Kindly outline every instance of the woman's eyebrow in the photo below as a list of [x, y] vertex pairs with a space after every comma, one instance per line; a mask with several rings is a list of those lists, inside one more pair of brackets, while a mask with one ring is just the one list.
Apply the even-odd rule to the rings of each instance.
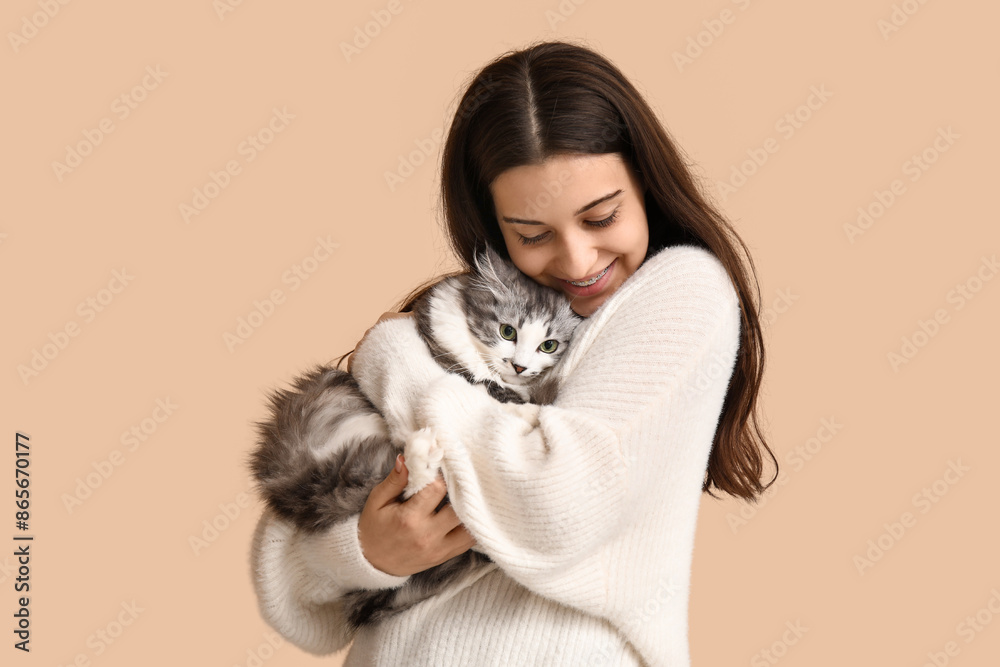
[[[598, 198], [575, 211], [573, 215], [580, 215], [593, 207], [617, 196], [623, 192], [623, 189], [619, 189], [614, 192], [610, 193]], [[517, 224], [540, 225], [545, 223], [536, 221], [504, 216], [502, 218], [505, 222]]]

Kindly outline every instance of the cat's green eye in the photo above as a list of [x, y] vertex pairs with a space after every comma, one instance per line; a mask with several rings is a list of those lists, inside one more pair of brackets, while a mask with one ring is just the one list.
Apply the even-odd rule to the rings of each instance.
[[558, 341], [552, 340], [547, 340], [540, 345], [538, 349], [545, 353], [551, 353], [555, 351], [558, 346]]
[[506, 340], [516, 340], [516, 329], [512, 326], [508, 324], [501, 324], [499, 332], [502, 338]]

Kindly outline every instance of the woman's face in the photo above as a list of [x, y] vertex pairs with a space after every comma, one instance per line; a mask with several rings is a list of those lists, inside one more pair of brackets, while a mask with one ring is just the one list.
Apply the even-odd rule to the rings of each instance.
[[[619, 154], [573, 154], [553, 156], [540, 165], [529, 165], [512, 168], [500, 174], [490, 186], [498, 220], [510, 257], [519, 270], [537, 282], [558, 290], [566, 295], [577, 314], [588, 318], [639, 267], [647, 254], [649, 235], [641, 184]], [[591, 285], [577, 286], [568, 281], [587, 283], [598, 275], [598, 280]]]

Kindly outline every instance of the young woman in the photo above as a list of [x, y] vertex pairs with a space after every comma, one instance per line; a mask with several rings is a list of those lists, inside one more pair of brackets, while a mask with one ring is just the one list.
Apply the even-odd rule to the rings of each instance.
[[[409, 316], [389, 313], [367, 332], [351, 357], [349, 369], [393, 430], [420, 419], [434, 429], [444, 449], [443, 476], [404, 503], [395, 501], [408, 479], [403, 460], [372, 492], [362, 513], [323, 532], [307, 536], [265, 511], [255, 533], [251, 557], [262, 616], [280, 633], [305, 651], [324, 655], [353, 643], [346, 665], [688, 665], [687, 616], [691, 562], [700, 496], [713, 488], [752, 501], [762, 493], [762, 451], [772, 456], [757, 426], [756, 402], [765, 360], [757, 308], [751, 297], [752, 258], [734, 230], [701, 194], [674, 145], [648, 105], [615, 66], [589, 48], [563, 42], [546, 42], [499, 57], [477, 74], [460, 102], [444, 148], [442, 172], [443, 206], [453, 250], [468, 268], [477, 247], [487, 243], [531, 279], [565, 293], [583, 320], [563, 361], [563, 383], [554, 404], [541, 407], [536, 425], [498, 409], [499, 403], [433, 361]], [[337, 600], [346, 590], [398, 587], [412, 574], [446, 561], [474, 546], [498, 565], [471, 581], [350, 636]], [[429, 284], [409, 296], [400, 311], [407, 311]], [[741, 264], [739, 247], [750, 260], [750, 273]], [[434, 512], [447, 491], [451, 503]]]

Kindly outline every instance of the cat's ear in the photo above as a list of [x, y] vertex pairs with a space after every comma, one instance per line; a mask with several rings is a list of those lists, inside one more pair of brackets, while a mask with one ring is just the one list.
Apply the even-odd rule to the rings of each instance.
[[488, 244], [478, 247], [472, 257], [473, 286], [492, 293], [497, 300], [504, 300], [511, 296], [510, 289], [513, 279], [510, 272], [511, 268], [503, 258]]
[[510, 285], [515, 276], [512, 274], [518, 270], [511, 264], [502, 258], [488, 243], [476, 250], [473, 259], [473, 268], [477, 274], [483, 278], [487, 283], [491, 283], [500, 288], [504, 288]]

